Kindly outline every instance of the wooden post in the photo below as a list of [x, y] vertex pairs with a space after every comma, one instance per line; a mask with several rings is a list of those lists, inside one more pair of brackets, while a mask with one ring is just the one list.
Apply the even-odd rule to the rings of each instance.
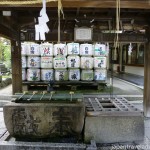
[[18, 41], [14, 40], [11, 40], [11, 52], [12, 68], [12, 86], [13, 94], [14, 94], [18, 92], [22, 92], [22, 67], [21, 63], [22, 65], [21, 60], [21, 44], [19, 40]]
[[119, 57], [119, 62], [120, 70], [118, 71], [122, 72], [122, 60], [123, 50], [123, 46], [120, 42], [120, 46]]
[[144, 105], [144, 116], [146, 117], [150, 117], [150, 27], [147, 27], [146, 32], [147, 38], [148, 40], [146, 44], [145, 52], [143, 53], [145, 54], [144, 58], [145, 56], [144, 61], [145, 61], [144, 64], [144, 103], [143, 101]]

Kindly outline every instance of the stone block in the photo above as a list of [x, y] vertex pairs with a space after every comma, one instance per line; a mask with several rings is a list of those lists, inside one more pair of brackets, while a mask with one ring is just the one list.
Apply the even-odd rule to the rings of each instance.
[[7, 86], [5, 82], [3, 80], [1, 83], [1, 88], [3, 88]]
[[17, 138], [21, 137], [34, 138], [44, 138], [74, 136], [79, 136], [81, 133], [83, 129], [85, 114], [85, 107], [83, 102], [79, 102], [63, 103], [59, 102], [51, 103], [50, 102], [44, 103], [20, 103], [10, 102], [3, 107], [4, 115], [4, 119], [6, 126], [7, 129], [11, 136], [17, 137]]
[[11, 78], [7, 78], [7, 79], [3, 81], [6, 85], [8, 85], [12, 83], [12, 79]]
[[0, 103], [0, 107], [2, 107], [11, 101], [6, 100], [2, 100], [1, 98]]
[[85, 142], [90, 142], [91, 139], [95, 140], [97, 144], [98, 143], [110, 143], [123, 142], [142, 141], [144, 137], [144, 117], [139, 115], [135, 116], [129, 115], [131, 116], [119, 116], [119, 113], [118, 116], [105, 115], [99, 116], [87, 116], [85, 120], [84, 138]]

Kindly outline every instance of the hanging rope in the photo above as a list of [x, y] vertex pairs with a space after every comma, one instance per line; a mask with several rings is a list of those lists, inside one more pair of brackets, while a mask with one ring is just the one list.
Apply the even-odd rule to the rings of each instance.
[[[114, 52], [116, 56], [117, 51], [117, 47], [119, 47], [119, 38], [118, 33], [119, 35], [119, 31], [120, 27], [119, 29], [120, 23], [120, 0], [116, 0], [116, 28], [115, 32], [114, 45]], [[110, 97], [112, 96], [113, 98], [113, 63], [111, 63], [111, 72], [110, 85], [111, 83]]]
[[63, 8], [62, 5], [61, 0], [58, 0], [58, 43], [60, 43], [60, 14], [61, 12], [63, 16], [63, 20], [64, 18]]
[[64, 20], [64, 16], [62, 4], [61, 0], [58, 0], [58, 16], [60, 19], [60, 13], [62, 13], [63, 17]]
[[120, 27], [119, 29], [120, 23], [120, 0], [116, 0], [116, 29], [115, 33], [114, 46], [116, 52], [116, 48], [120, 45], [119, 44], [118, 41], [119, 43], [119, 39], [118, 35], [119, 31]]

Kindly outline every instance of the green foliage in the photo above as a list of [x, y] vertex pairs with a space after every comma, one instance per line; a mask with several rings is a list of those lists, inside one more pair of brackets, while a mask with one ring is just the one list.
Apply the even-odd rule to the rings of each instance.
[[10, 45], [9, 45], [5, 47], [4, 54], [4, 61], [7, 68], [11, 68], [11, 49]]
[[2, 62], [7, 66], [5, 67], [11, 68], [11, 46], [10, 45], [6, 45], [3, 41], [0, 41], [0, 62]]
[[5, 45], [4, 54], [4, 61], [7, 61], [11, 59], [11, 55], [10, 46], [8, 44], [6, 47]]

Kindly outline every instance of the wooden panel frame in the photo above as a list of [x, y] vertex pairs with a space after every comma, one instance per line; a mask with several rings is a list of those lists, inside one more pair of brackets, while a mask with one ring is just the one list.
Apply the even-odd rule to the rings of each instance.
[[79, 42], [84, 41], [82, 42], [87, 41], [92, 41], [93, 37], [93, 29], [92, 28], [84, 27], [80, 27], [78, 28], [74, 28], [74, 41], [81, 41]]

